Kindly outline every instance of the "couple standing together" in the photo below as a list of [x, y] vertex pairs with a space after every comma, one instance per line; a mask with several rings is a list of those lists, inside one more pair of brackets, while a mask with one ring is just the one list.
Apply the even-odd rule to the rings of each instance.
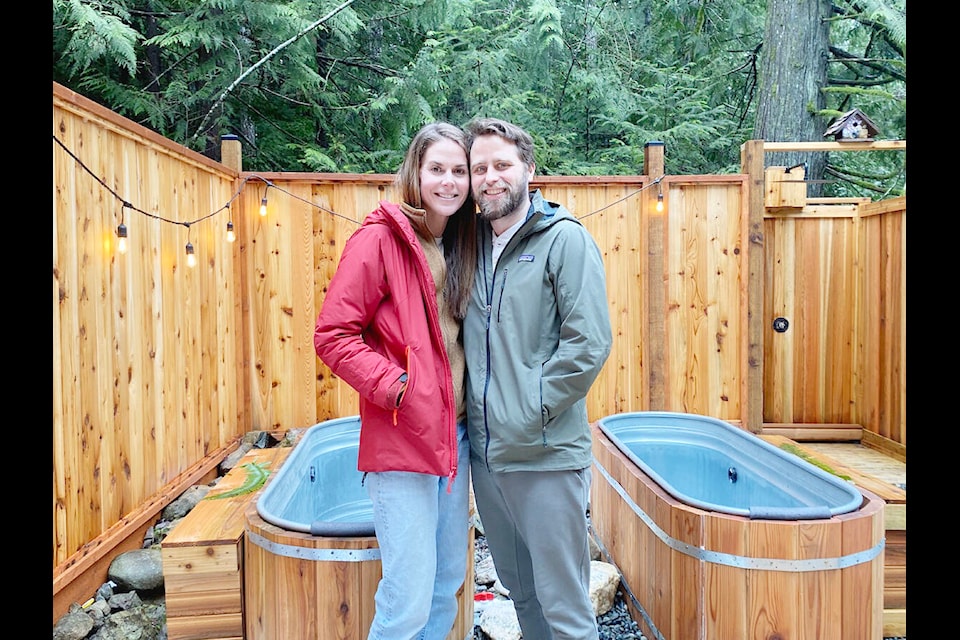
[[470, 121], [464, 129], [445, 123], [426, 124], [413, 139], [396, 177], [400, 203], [381, 202], [347, 242], [319, 313], [314, 336], [315, 351], [332, 372], [358, 391], [361, 425], [358, 461], [371, 500], [382, 568], [368, 640], [445, 640], [457, 618], [457, 593], [465, 579], [468, 543], [470, 471], [477, 509], [498, 576], [513, 600], [524, 640], [597, 640], [598, 632], [589, 593], [590, 558], [587, 520], [592, 454], [585, 397], [610, 352], [612, 340], [602, 256], [590, 234], [567, 209], [528, 189], [535, 172], [534, 143], [527, 131], [502, 120], [485, 118]]

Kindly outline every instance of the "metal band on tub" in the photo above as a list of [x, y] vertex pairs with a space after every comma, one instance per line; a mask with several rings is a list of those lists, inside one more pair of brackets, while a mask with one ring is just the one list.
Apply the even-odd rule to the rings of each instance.
[[361, 562], [381, 559], [380, 548], [360, 549], [317, 549], [301, 547], [273, 542], [259, 535], [248, 530], [246, 534], [247, 540], [276, 555], [304, 560], [319, 561]]
[[706, 550], [700, 547], [683, 542], [672, 537], [659, 527], [626, 493], [622, 487], [595, 458], [592, 463], [620, 496], [662, 542], [671, 548], [692, 557], [711, 563], [749, 569], [794, 572], [807, 572], [846, 568], [871, 561], [883, 552], [885, 545], [885, 537], [870, 549], [840, 557], [797, 560], [760, 558], [753, 558]]

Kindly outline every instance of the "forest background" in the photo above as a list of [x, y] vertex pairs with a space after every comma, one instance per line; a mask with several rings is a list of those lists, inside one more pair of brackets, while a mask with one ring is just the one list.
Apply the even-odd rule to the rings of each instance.
[[[540, 175], [633, 175], [642, 173], [644, 145], [663, 141], [667, 175], [740, 173], [740, 147], [746, 140], [820, 141], [836, 116], [858, 107], [879, 129], [878, 139], [906, 139], [906, 0], [289, 0], [53, 0], [53, 80], [170, 139], [219, 161], [221, 135], [236, 134], [242, 142], [245, 171], [394, 173], [412, 136], [423, 123], [439, 119], [462, 125], [475, 116], [498, 116], [523, 126], [535, 137]], [[879, 151], [867, 154], [816, 152], [766, 154], [767, 165], [807, 164], [808, 196], [883, 198], [906, 194], [906, 153]]]

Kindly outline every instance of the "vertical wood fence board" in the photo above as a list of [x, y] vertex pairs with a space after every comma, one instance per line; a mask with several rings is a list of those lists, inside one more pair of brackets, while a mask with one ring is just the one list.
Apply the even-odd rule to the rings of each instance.
[[[321, 184], [314, 188], [314, 200], [319, 208], [313, 213], [314, 281], [315, 313], [311, 320], [314, 327], [325, 298], [328, 284], [336, 271], [343, 245], [348, 234], [348, 222], [337, 215], [337, 206], [334, 201], [339, 191], [330, 184]], [[317, 358], [315, 403], [317, 416], [322, 420], [336, 417], [329, 409], [341, 405], [345, 385], [339, 384], [328, 367]], [[311, 333], [310, 343], [313, 347], [313, 337]], [[353, 229], [353, 225], [349, 224], [349, 229]]]
[[[140, 436], [142, 432], [141, 422], [143, 411], [141, 394], [129, 392], [142, 384], [136, 355], [144, 348], [138, 339], [141, 327], [146, 326], [142, 314], [142, 306], [137, 298], [141, 289], [136, 279], [137, 273], [131, 266], [129, 242], [126, 255], [119, 253], [115, 231], [121, 220], [126, 224], [128, 212], [119, 208], [112, 221], [110, 237], [112, 243], [116, 276], [113, 287], [113, 301], [111, 305], [115, 324], [114, 361], [112, 366], [114, 402], [114, 439], [117, 445], [114, 455], [113, 477], [122, 490], [112, 487], [120, 500], [111, 523], [137, 508], [146, 498], [143, 474], [132, 472], [142, 459]], [[141, 202], [138, 175], [139, 146], [134, 141], [117, 137], [114, 157], [118, 159], [119, 174], [115, 190]]]
[[[78, 501], [80, 462], [81, 457], [78, 445], [81, 428], [79, 416], [83, 402], [78, 394], [80, 372], [78, 296], [80, 291], [79, 246], [80, 198], [76, 165], [55, 147], [54, 160], [56, 191], [54, 218], [54, 343], [54, 397], [61, 400], [54, 403], [53, 465], [54, 469], [54, 566], [64, 560], [84, 543], [89, 532], [79, 519]], [[73, 119], [55, 116], [53, 129], [60, 132], [66, 145], [77, 150], [81, 139]]]
[[[116, 389], [119, 382], [116, 376], [117, 368], [117, 337], [122, 331], [117, 312], [123, 308], [118, 306], [114, 294], [118, 276], [116, 244], [113, 230], [115, 213], [110, 216], [109, 207], [101, 207], [106, 215], [97, 217], [97, 224], [101, 225], [97, 259], [100, 275], [96, 300], [97, 348], [98, 399], [100, 404], [99, 411], [99, 442], [95, 472], [102, 478], [98, 499], [100, 527], [109, 527], [118, 517], [120, 510], [116, 461], [116, 450], [119, 445], [116, 426], [117, 404]], [[103, 140], [104, 164], [100, 167], [101, 175], [107, 176], [107, 183], [115, 190], [118, 186], [117, 140], [111, 137]], [[103, 204], [107, 203], [110, 199], [101, 195]], [[110, 336], [107, 340], [100, 336]]]
[[861, 327], [862, 339], [858, 346], [861, 366], [860, 373], [863, 391], [858, 409], [858, 417], [862, 424], [873, 424], [878, 426], [878, 434], [883, 432], [880, 405], [882, 390], [880, 378], [882, 357], [879, 338], [882, 334], [883, 300], [881, 273], [880, 227], [879, 220], [867, 218], [861, 224], [862, 251], [859, 263], [860, 271], [859, 293], [862, 301], [856, 321]]
[[289, 388], [292, 423], [307, 427], [316, 424], [316, 365], [318, 361], [313, 344], [313, 336], [316, 315], [314, 286], [313, 219], [313, 191], [311, 185], [298, 185], [292, 191], [300, 198], [291, 203], [293, 214], [291, 218], [293, 269], [290, 281], [292, 286], [291, 315], [290, 320], [292, 331], [291, 348], [295, 350], [294, 364], [297, 368], [297, 374]]
[[[764, 420], [780, 422], [783, 417], [792, 413], [792, 356], [794, 352], [794, 332], [777, 333], [772, 326], [775, 319], [784, 317], [789, 322], [795, 321], [795, 317], [786, 310], [793, 308], [793, 282], [787, 277], [786, 268], [770, 268], [764, 270], [764, 287], [765, 295], [763, 319], [764, 350], [763, 383]], [[765, 240], [769, 264], [774, 265], [789, 265], [787, 251], [792, 244], [792, 225], [788, 226], [784, 221], [775, 219], [766, 222]]]
[[880, 315], [875, 334], [870, 335], [870, 345], [877, 351], [878, 371], [877, 386], [880, 390], [877, 405], [878, 434], [905, 444], [905, 434], [901, 432], [901, 425], [905, 424], [905, 341], [900, 339], [905, 333], [906, 306], [905, 301], [905, 258], [906, 216], [902, 213], [870, 217], [866, 222], [876, 228], [877, 260], [874, 264], [879, 285], [875, 290], [879, 295], [875, 298]]
[[741, 393], [747, 376], [748, 352], [742, 346], [748, 344], [748, 319], [744, 312], [749, 306], [745, 282], [747, 274], [743, 215], [742, 191], [738, 189], [711, 187], [709, 202], [709, 231], [708, 240], [715, 249], [711, 254], [712, 260], [710, 268], [716, 272], [717, 312], [711, 319], [714, 335], [711, 353], [713, 365], [705, 385], [705, 393], [709, 400], [710, 415], [728, 419], [743, 416], [745, 396]]
[[[640, 238], [645, 222], [645, 213], [642, 207], [644, 199], [635, 197], [616, 205], [603, 219], [605, 224], [603, 233], [598, 232], [597, 237], [613, 237], [613, 243], [608, 252], [611, 262], [608, 273], [618, 289], [618, 295], [613, 300], [611, 318], [617, 333], [615, 339], [616, 348], [611, 355], [614, 359], [614, 365], [609, 371], [605, 371], [608, 403], [593, 407], [591, 415], [599, 415], [603, 411], [618, 413], [642, 407], [644, 402], [643, 381], [643, 323], [639, 320], [643, 315], [645, 304], [643, 296], [638, 294], [644, 291], [644, 262]], [[639, 185], [630, 185], [624, 188], [610, 191], [610, 202], [619, 202], [643, 186]], [[619, 294], [627, 292], [631, 295], [621, 298]]]
[[825, 356], [821, 337], [819, 320], [822, 316], [822, 303], [820, 283], [825, 276], [821, 271], [821, 266], [817, 258], [821, 241], [819, 225], [797, 225], [796, 234], [797, 245], [794, 249], [794, 271], [792, 275], [796, 294], [794, 313], [796, 319], [789, 330], [796, 332], [796, 341], [806, 347], [795, 360], [794, 404], [798, 410], [793, 415], [797, 421], [806, 422], [814, 419], [821, 397], [817, 383], [819, 374], [822, 369], [822, 360]]
[[[282, 428], [284, 417], [289, 418], [289, 424], [296, 427], [311, 426], [297, 419], [298, 407], [310, 400], [305, 394], [313, 391], [312, 386], [300, 387], [298, 377], [304, 377], [300, 362], [308, 362], [297, 340], [307, 338], [300, 330], [300, 318], [312, 313], [299, 298], [304, 279], [311, 275], [311, 270], [303, 271], [302, 224], [303, 203], [296, 198], [298, 185], [285, 185], [285, 191], [271, 189], [269, 213], [262, 221], [272, 277], [264, 279], [266, 307], [271, 318], [270, 327], [264, 336], [264, 349], [258, 353], [258, 359], [264, 371], [270, 371], [269, 377], [261, 380], [264, 384], [262, 392], [271, 395], [273, 411], [265, 420], [263, 428], [274, 430]], [[286, 407], [289, 412], [285, 417], [278, 414], [279, 407]]]
[[[103, 247], [104, 229], [100, 220], [101, 198], [99, 186], [89, 181], [81, 191], [80, 225], [83, 232], [80, 238], [79, 261], [80, 274], [79, 307], [80, 374], [79, 378], [82, 412], [77, 444], [80, 464], [79, 470], [78, 503], [84, 505], [83, 530], [104, 528], [101, 518], [100, 484], [98, 477], [101, 440], [104, 436], [102, 395], [109, 392], [101, 376], [106, 367], [101, 365], [101, 354], [98, 344], [103, 341], [101, 337], [109, 334], [106, 327], [100, 325], [98, 310], [105, 306], [100, 298], [103, 267]], [[85, 152], [89, 153], [89, 167], [103, 176], [103, 130], [89, 123], [82, 127]]]
[[[181, 447], [178, 430], [182, 422], [179, 411], [182, 405], [180, 378], [185, 372], [182, 359], [178, 357], [181, 349], [180, 342], [183, 338], [178, 309], [183, 305], [184, 294], [180, 276], [186, 267], [183, 259], [178, 255], [183, 253], [186, 241], [180, 237], [180, 227], [152, 219], [149, 223], [156, 228], [160, 265], [158, 282], [161, 295], [157, 309], [159, 316], [156, 320], [164, 326], [158, 344], [157, 357], [159, 392], [158, 413], [161, 419], [156, 434], [156, 445], [162, 456], [159, 479], [163, 484], [173, 478], [167, 471], [179, 465]], [[168, 187], [159, 189], [158, 212], [166, 218], [175, 221], [179, 219], [177, 206], [179, 186], [175, 170], [167, 164], [167, 158], [162, 158], [157, 171], [161, 181], [166, 183]]]
[[839, 218], [831, 220], [825, 233], [828, 243], [823, 254], [825, 263], [824, 273], [830, 275], [825, 287], [825, 309], [822, 321], [826, 358], [823, 374], [823, 407], [820, 414], [829, 417], [829, 422], [840, 423], [851, 423], [855, 414], [854, 379], [848, 373], [854, 370], [855, 347], [859, 340], [855, 319], [858, 304], [856, 282], [856, 269], [847, 256], [857, 255], [857, 229], [852, 219]]
[[[215, 446], [219, 439], [219, 429], [215, 420], [214, 406], [219, 403], [216, 381], [214, 377], [215, 363], [213, 351], [218, 343], [206, 340], [207, 336], [217, 336], [220, 331], [217, 321], [217, 244], [223, 233], [219, 218], [211, 218], [191, 226], [196, 250], [197, 264], [193, 270], [196, 277], [196, 327], [191, 336], [194, 359], [192, 368], [198, 371], [188, 384], [191, 391], [191, 405], [195, 407], [194, 420], [188, 422], [191, 448], [187, 455], [190, 460], [202, 457], [210, 451], [211, 443]], [[196, 180], [198, 196], [194, 201], [193, 218], [200, 212], [210, 212], [219, 210], [222, 203], [218, 194], [211, 193], [210, 181], [201, 177]]]
[[890, 289], [892, 300], [892, 316], [897, 320], [897, 325], [891, 331], [890, 341], [896, 345], [892, 354], [895, 359], [887, 369], [891, 370], [890, 385], [886, 390], [887, 395], [891, 398], [892, 408], [885, 426], [890, 438], [906, 447], [907, 441], [906, 425], [907, 419], [906, 389], [907, 353], [906, 337], [907, 333], [906, 267], [907, 257], [907, 220], [904, 200], [904, 209], [897, 214], [898, 219], [897, 230], [893, 235], [895, 254], [896, 290]]
[[[161, 445], [163, 437], [163, 392], [161, 356], [163, 341], [163, 326], [161, 322], [162, 270], [159, 223], [128, 211], [123, 216], [128, 229], [128, 267], [134, 275], [131, 279], [137, 289], [131, 305], [135, 307], [130, 319], [132, 327], [142, 327], [135, 335], [138, 344], [134, 348], [134, 364], [130, 389], [137, 398], [137, 407], [131, 404], [131, 413], [138, 407], [141, 415], [131, 414], [128, 419], [131, 442], [136, 444], [131, 449], [132, 460], [138, 460], [143, 472], [130, 474], [138, 477], [134, 484], [136, 492], [142, 496], [150, 496], [156, 489], [156, 482], [163, 477], [163, 463], [165, 455]], [[158, 211], [161, 194], [158, 156], [148, 147], [142, 145], [138, 151], [139, 208], [149, 211]]]
[[261, 184], [255, 189], [245, 193], [244, 206], [256, 212], [265, 193], [268, 199], [267, 216], [250, 215], [251, 230], [247, 264], [251, 271], [249, 298], [250, 302], [250, 318], [256, 318], [257, 322], [251, 323], [251, 343], [248, 347], [251, 351], [251, 416], [253, 429], [270, 430], [274, 422], [273, 409], [275, 397], [271, 390], [280, 373], [274, 371], [270, 351], [276, 347], [274, 342], [279, 330], [274, 289], [278, 284], [272, 276], [278, 271], [275, 255], [277, 219], [279, 215], [277, 208], [278, 192], [268, 193], [269, 189]]
[[698, 300], [698, 284], [702, 277], [695, 260], [699, 259], [696, 240], [700, 224], [698, 217], [703, 215], [699, 189], [691, 187], [688, 191], [678, 189], [670, 197], [670, 207], [665, 210], [663, 226], [665, 230], [662, 250], [664, 298], [663, 307], [663, 375], [664, 401], [663, 410], [696, 412], [699, 400], [696, 388], [697, 372], [689, 369], [697, 360], [702, 348], [696, 341], [702, 319], [703, 302]]
[[[225, 445], [235, 437], [239, 423], [237, 408], [237, 386], [233, 381], [240, 379], [241, 361], [237, 349], [237, 331], [241, 318], [237, 312], [234, 261], [235, 243], [228, 242], [226, 234], [226, 223], [233, 217], [224, 210], [210, 222], [209, 234], [211, 254], [214, 260], [210, 276], [210, 288], [204, 298], [209, 301], [208, 313], [215, 341], [204, 336], [204, 343], [210, 351], [205, 359], [204, 370], [208, 372], [208, 387], [212, 400], [210, 404], [206, 431], [212, 432], [204, 438], [204, 455]], [[234, 180], [222, 180], [211, 181], [209, 189], [210, 211], [215, 211], [224, 206], [225, 198], [232, 198], [237, 186]]]

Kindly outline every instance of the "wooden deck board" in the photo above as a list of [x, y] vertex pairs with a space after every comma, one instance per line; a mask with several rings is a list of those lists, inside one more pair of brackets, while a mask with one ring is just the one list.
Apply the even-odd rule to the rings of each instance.
[[906, 463], [894, 458], [874, 449], [858, 443], [821, 442], [804, 442], [803, 447], [826, 455], [833, 459], [838, 461], [851, 468], [884, 481], [905, 490], [906, 484]]

